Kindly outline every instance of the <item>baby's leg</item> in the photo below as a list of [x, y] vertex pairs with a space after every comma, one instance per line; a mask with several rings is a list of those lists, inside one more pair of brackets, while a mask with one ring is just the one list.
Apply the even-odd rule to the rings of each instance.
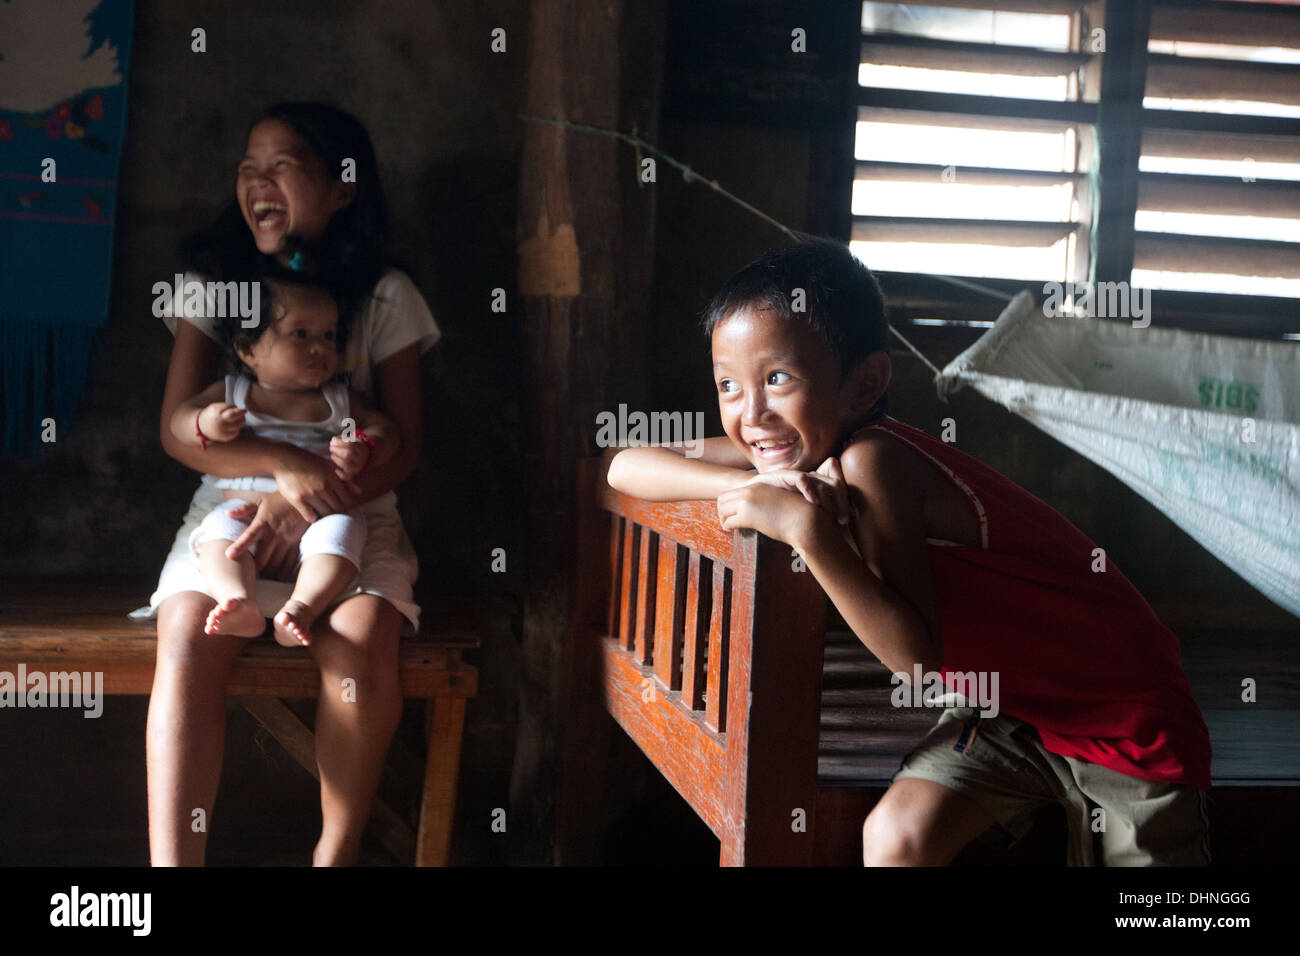
[[191, 537], [191, 546], [198, 554], [200, 568], [217, 604], [207, 618], [204, 633], [243, 637], [257, 637], [265, 631], [265, 620], [254, 598], [256, 571], [253, 555], [247, 552], [234, 561], [226, 557], [225, 551], [247, 525], [230, 518], [228, 510], [242, 502], [232, 500], [210, 513]]
[[324, 516], [309, 526], [300, 543], [300, 550], [303, 556], [292, 595], [273, 619], [276, 641], [287, 647], [310, 644], [312, 625], [321, 612], [339, 596], [358, 571], [366, 534], [364, 517], [357, 512]]
[[330, 554], [315, 554], [306, 557], [300, 566], [293, 593], [273, 619], [276, 641], [286, 647], [310, 644], [312, 625], [323, 610], [337, 597], [356, 574], [357, 568], [348, 559]]

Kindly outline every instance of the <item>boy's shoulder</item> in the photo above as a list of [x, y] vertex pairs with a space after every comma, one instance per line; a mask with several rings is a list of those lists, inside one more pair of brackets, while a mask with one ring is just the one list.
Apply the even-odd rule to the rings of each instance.
[[886, 504], [889, 510], [910, 510], [923, 508], [930, 484], [927, 466], [913, 450], [884, 429], [868, 428], [858, 432], [840, 455], [840, 466], [846, 483], [861, 492], [867, 500], [878, 505]]
[[854, 478], [873, 484], [892, 484], [900, 479], [913, 478], [925, 468], [924, 464], [906, 442], [900, 439], [879, 421], [860, 429], [854, 434], [840, 456], [841, 467], [847, 480], [857, 483]]

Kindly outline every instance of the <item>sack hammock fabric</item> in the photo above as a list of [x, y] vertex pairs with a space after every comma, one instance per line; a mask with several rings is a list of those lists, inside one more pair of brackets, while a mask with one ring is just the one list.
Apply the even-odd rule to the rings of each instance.
[[1300, 617], [1300, 346], [1158, 328], [1137, 329], [1123, 321], [1045, 316], [1028, 290], [1012, 299], [992, 328], [942, 370], [935, 380], [941, 399], [968, 384], [1111, 472], [1167, 515], [1210, 552], [1279, 606]]

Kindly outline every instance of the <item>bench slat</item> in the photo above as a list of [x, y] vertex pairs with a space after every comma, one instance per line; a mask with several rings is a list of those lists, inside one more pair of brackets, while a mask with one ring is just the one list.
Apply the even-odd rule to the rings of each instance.
[[[104, 673], [104, 692], [111, 695], [147, 695], [151, 692], [157, 646], [155, 623], [126, 617], [152, 585], [118, 577], [53, 578], [48, 576], [6, 579], [0, 589], [0, 669], [14, 673], [23, 664], [29, 674], [38, 671], [99, 671]], [[480, 640], [466, 623], [468, 607], [463, 601], [438, 602], [421, 617], [430, 626], [415, 639], [403, 640], [399, 647], [399, 676], [405, 698], [472, 697], [477, 693], [477, 669], [461, 662], [461, 650], [477, 648]], [[228, 693], [237, 696], [317, 697], [320, 690], [319, 670], [306, 649], [282, 647], [266, 636], [251, 640], [233, 667]]]

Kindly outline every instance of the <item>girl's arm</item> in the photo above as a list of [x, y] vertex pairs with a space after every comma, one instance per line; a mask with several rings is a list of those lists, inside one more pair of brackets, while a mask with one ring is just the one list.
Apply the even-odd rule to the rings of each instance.
[[361, 488], [360, 501], [368, 501], [392, 490], [414, 472], [419, 460], [423, 431], [423, 392], [420, 381], [420, 347], [417, 342], [401, 349], [374, 367], [376, 403], [380, 412], [389, 419], [395, 428], [397, 450], [386, 462], [368, 468], [352, 482]]
[[627, 448], [617, 453], [610, 465], [607, 480], [612, 487], [626, 494], [652, 501], [715, 499], [721, 494], [746, 484], [754, 478], [751, 461], [725, 436], [703, 440], [701, 457], [687, 457], [688, 448], [681, 444]]

